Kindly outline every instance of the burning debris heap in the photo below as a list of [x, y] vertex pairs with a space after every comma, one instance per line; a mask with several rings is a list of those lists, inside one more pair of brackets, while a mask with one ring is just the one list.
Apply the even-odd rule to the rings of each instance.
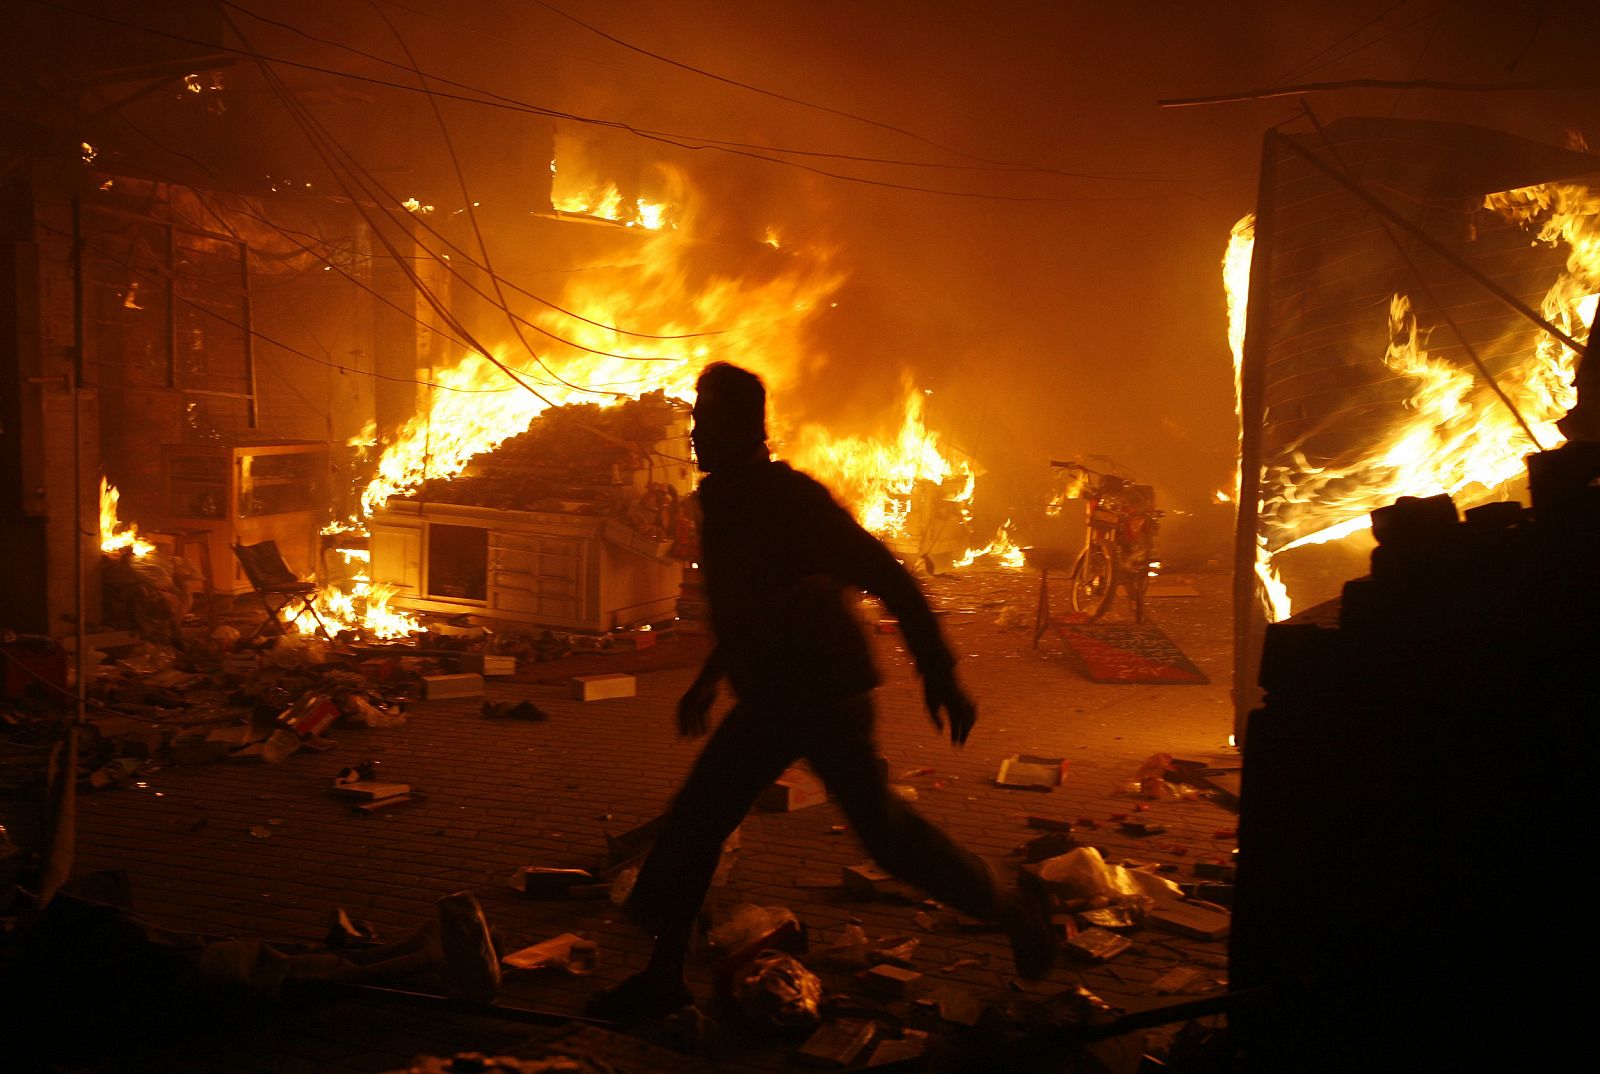
[[1572, 1059], [1588, 1050], [1580, 992], [1528, 986], [1567, 979], [1588, 969], [1584, 945], [1539, 930], [1505, 929], [1531, 879], [1573, 854], [1571, 828], [1588, 810], [1594, 719], [1600, 704], [1593, 652], [1600, 618], [1600, 444], [1576, 442], [1529, 458], [1532, 511], [1516, 503], [1483, 504], [1459, 519], [1450, 497], [1406, 498], [1373, 513], [1372, 575], [1346, 583], [1342, 598], [1268, 628], [1261, 668], [1266, 704], [1251, 715], [1245, 747], [1236, 922], [1231, 956], [1234, 986], [1266, 989], [1267, 1000], [1234, 1021], [1254, 1070], [1369, 1070], [1381, 1054], [1385, 1069], [1442, 1069], [1541, 1069], [1540, 1053]]
[[621, 517], [646, 536], [670, 539], [681, 483], [667, 479], [687, 462], [687, 405], [659, 391], [609, 407], [585, 403], [547, 409], [532, 421], [528, 429], [473, 459], [460, 477], [430, 479], [406, 498], [420, 501], [520, 511], [539, 511]]

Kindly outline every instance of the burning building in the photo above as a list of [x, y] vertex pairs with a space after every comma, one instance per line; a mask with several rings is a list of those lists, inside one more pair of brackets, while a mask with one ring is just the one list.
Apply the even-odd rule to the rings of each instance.
[[[151, 89], [80, 121], [72, 137], [57, 116], [34, 132], [56, 149], [6, 177], [8, 236], [37, 253], [12, 265], [14, 334], [42, 344], [21, 349], [8, 426], [24, 433], [9, 464], [19, 510], [6, 521], [19, 626], [54, 635], [100, 619], [97, 545], [66, 538], [67, 517], [96, 518], [93, 490], [102, 472], [119, 493], [105, 540], [130, 520], [167, 552], [186, 551], [221, 594], [249, 589], [229, 546], [273, 539], [296, 575], [325, 579], [321, 612], [345, 624], [393, 635], [413, 623], [389, 606], [504, 614], [516, 621], [597, 630], [669, 616], [682, 564], [669, 554], [676, 507], [693, 488], [684, 414], [695, 375], [709, 360], [734, 359], [762, 373], [774, 393], [776, 449], [828, 481], [870, 527], [912, 558], [938, 550], [953, 560], [974, 541], [966, 524], [977, 465], [924, 426], [922, 390], [907, 382], [902, 416], [868, 436], [842, 435], [801, 419], [787, 401], [817, 368], [806, 334], [844, 278], [825, 245], [766, 226], [733, 233], [678, 168], [607, 153], [605, 141], [546, 119], [521, 123], [497, 153], [509, 167], [441, 207], [382, 178], [399, 142], [354, 122], [349, 100], [310, 112], [280, 72], [237, 63], [242, 30], [202, 5], [174, 15], [179, 29], [144, 69]], [[111, 88], [134, 77], [88, 46], [77, 62]], [[556, 530], [499, 531], [484, 520], [534, 511]], [[38, 25], [65, 39], [94, 21], [36, 14]], [[195, 165], [206, 139], [224, 139], [227, 166]], [[418, 186], [448, 191], [446, 161], [435, 161]], [[407, 114], [421, 122], [427, 105], [410, 99]]]

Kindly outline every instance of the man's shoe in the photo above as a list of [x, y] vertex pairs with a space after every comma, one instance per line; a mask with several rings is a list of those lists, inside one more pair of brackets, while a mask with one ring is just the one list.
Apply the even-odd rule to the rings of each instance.
[[586, 1005], [586, 1012], [590, 1017], [626, 1026], [663, 1018], [693, 1004], [693, 994], [683, 981], [664, 980], [645, 974], [637, 974], [611, 989], [595, 994]]
[[999, 919], [1010, 940], [1017, 974], [1024, 979], [1036, 980], [1047, 976], [1054, 964], [1058, 946], [1058, 936], [1049, 916], [1050, 896], [1037, 878], [1025, 872], [1019, 876], [1017, 895], [1001, 908]]

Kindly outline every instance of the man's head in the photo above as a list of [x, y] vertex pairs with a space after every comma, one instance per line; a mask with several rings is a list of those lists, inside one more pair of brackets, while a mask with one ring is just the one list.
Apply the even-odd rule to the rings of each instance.
[[730, 363], [718, 362], [705, 367], [697, 380], [692, 439], [699, 468], [707, 473], [755, 457], [765, 457], [766, 426], [765, 421], [766, 394], [764, 384], [756, 374]]

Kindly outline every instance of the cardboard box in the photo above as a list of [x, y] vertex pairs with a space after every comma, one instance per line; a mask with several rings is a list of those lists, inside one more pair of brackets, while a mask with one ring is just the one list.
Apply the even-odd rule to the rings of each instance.
[[871, 968], [860, 975], [860, 979], [867, 988], [878, 995], [896, 999], [903, 999], [908, 996], [914, 983], [923, 976], [918, 972], [891, 965], [879, 965]]
[[429, 700], [449, 698], [482, 696], [484, 692], [484, 681], [482, 675], [474, 673], [452, 674], [423, 676], [424, 697]]
[[850, 894], [863, 898], [870, 898], [889, 892], [895, 882], [893, 876], [871, 861], [858, 865], [846, 867], [842, 870], [841, 879], [846, 889]]
[[515, 675], [517, 670], [516, 656], [510, 655], [478, 653], [467, 653], [462, 656], [459, 662], [460, 670], [464, 672], [476, 672], [486, 677], [507, 676]]
[[808, 769], [797, 767], [785, 771], [777, 781], [762, 792], [756, 803], [757, 808], [769, 812], [783, 812], [799, 810], [820, 804], [827, 800], [827, 792], [822, 780]]
[[608, 673], [608, 674], [574, 677], [571, 681], [573, 686], [573, 696], [579, 700], [588, 701], [636, 696], [636, 679], [633, 675], [622, 673]]
[[1096, 961], [1107, 961], [1132, 947], [1132, 940], [1096, 926], [1083, 930], [1065, 940], [1065, 946]]
[[396, 677], [401, 669], [401, 659], [397, 656], [383, 656], [370, 658], [360, 662], [358, 669], [363, 676], [375, 682], [382, 683], [387, 682]]
[[839, 1018], [822, 1025], [809, 1037], [796, 1053], [796, 1058], [809, 1065], [827, 1068], [841, 1068], [855, 1065], [872, 1042], [876, 1033], [876, 1024], [870, 1018]]
[[564, 965], [571, 956], [574, 944], [581, 942], [581, 938], [575, 934], [564, 933], [553, 938], [508, 954], [501, 959], [502, 965], [512, 969], [531, 970]]
[[1002, 761], [996, 780], [997, 785], [1016, 788], [1049, 792], [1064, 781], [1067, 762], [1065, 758], [1027, 755], [1014, 755]]
[[331, 792], [342, 797], [366, 801], [378, 800], [408, 794], [412, 788], [406, 783], [372, 780], [362, 780], [333, 785]]
[[1232, 921], [1229, 915], [1212, 908], [1193, 903], [1163, 898], [1146, 914], [1145, 923], [1162, 928], [1180, 935], [1202, 940], [1217, 940], [1227, 937]]

